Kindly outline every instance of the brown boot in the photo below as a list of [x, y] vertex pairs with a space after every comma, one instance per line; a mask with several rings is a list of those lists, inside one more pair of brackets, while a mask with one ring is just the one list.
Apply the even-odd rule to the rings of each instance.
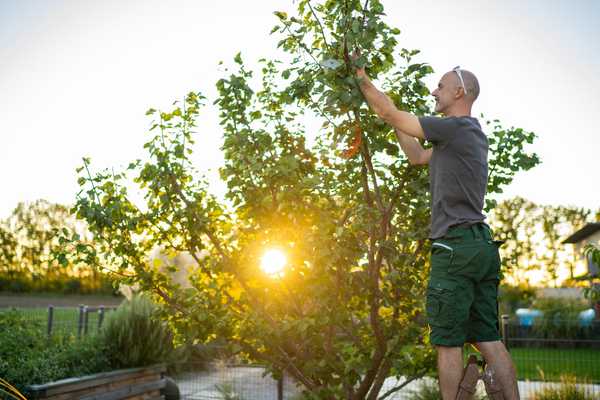
[[476, 356], [471, 355], [468, 360], [466, 366], [464, 370], [463, 377], [460, 383], [459, 388], [457, 395], [456, 400], [468, 400], [472, 399], [475, 393], [477, 383], [480, 377], [480, 372]]
[[486, 392], [491, 400], [504, 400], [504, 398], [500, 384], [500, 383], [496, 378], [494, 374], [494, 370], [487, 366], [484, 368], [484, 372], [482, 376], [482, 380], [484, 381], [485, 387]]

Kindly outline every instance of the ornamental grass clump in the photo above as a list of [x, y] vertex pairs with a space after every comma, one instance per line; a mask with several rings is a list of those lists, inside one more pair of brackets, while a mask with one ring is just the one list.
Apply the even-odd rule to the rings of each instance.
[[[439, 384], [437, 380], [424, 380], [419, 383], [418, 389], [410, 390], [407, 399], [410, 400], [438, 400], [442, 398], [441, 391], [440, 392]], [[472, 399], [477, 400], [483, 400], [488, 399], [479, 389]]]
[[540, 390], [533, 395], [532, 400], [599, 400], [600, 396], [588, 393], [583, 387], [576, 385], [576, 378], [573, 376], [561, 376], [561, 385], [554, 387], [548, 387]]
[[134, 297], [129, 301], [125, 302], [114, 312], [108, 316], [103, 333], [103, 337], [108, 349], [108, 355], [114, 368], [124, 368], [144, 366], [159, 363], [168, 363], [173, 359], [174, 349], [172, 332], [166, 323], [158, 318], [158, 308], [147, 296], [139, 295]]

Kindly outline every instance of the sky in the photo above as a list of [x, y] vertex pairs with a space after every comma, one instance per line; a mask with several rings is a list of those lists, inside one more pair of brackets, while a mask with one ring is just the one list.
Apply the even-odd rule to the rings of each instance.
[[[18, 202], [43, 198], [53, 202], [73, 203], [77, 190], [75, 168], [82, 164], [81, 157], [91, 157], [94, 168], [119, 167], [141, 156], [150, 120], [144, 114], [149, 107], [167, 107], [190, 91], [200, 91], [212, 101], [216, 97], [215, 82], [225, 73], [217, 62], [231, 60], [238, 51], [251, 63], [262, 57], [278, 58], [282, 55], [276, 48], [277, 38], [268, 34], [276, 20], [273, 10], [293, 10], [294, 2], [286, 0], [235, 1], [75, 0], [0, 0], [0, 174], [1, 178], [0, 218], [7, 217]], [[600, 133], [600, 0], [508, 0], [492, 2], [457, 0], [450, 2], [423, 0], [411, 2], [384, 0], [388, 22], [402, 30], [399, 40], [401, 47], [421, 49], [418, 61], [430, 63], [436, 72], [426, 83], [433, 89], [444, 72], [457, 65], [474, 72], [479, 78], [482, 92], [472, 112], [500, 119], [505, 126], [517, 126], [536, 133], [539, 137], [529, 150], [538, 153], [543, 163], [530, 172], [520, 173], [502, 197], [522, 196], [541, 204], [568, 205], [598, 209], [600, 205], [599, 165]], [[207, 173], [215, 194], [225, 191], [216, 171], [223, 161], [219, 150], [222, 136], [214, 106], [205, 107], [200, 117], [194, 159], [195, 167]]]

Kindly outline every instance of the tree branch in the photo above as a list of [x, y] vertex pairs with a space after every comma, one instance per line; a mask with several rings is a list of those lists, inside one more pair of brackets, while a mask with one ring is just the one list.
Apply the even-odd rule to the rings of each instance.
[[330, 50], [325, 34], [323, 27], [312, 6], [310, 3], [310, 1], [307, 1], [307, 4], [310, 9], [313, 16], [317, 22], [320, 28], [323, 39], [324, 42], [328, 52]]
[[383, 400], [388, 397], [392, 395], [394, 393], [400, 390], [413, 381], [421, 378], [426, 374], [424, 373], [420, 373], [422, 374], [409, 378], [408, 378], [401, 384], [391, 389], [384, 393], [384, 395], [377, 400]]

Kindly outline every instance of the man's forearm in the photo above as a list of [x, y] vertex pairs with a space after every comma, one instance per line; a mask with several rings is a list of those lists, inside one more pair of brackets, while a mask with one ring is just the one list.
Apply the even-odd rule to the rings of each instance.
[[387, 123], [396, 129], [400, 129], [404, 133], [412, 137], [424, 138], [424, 132], [417, 117], [409, 113], [398, 110], [393, 102], [387, 95], [376, 88], [362, 69], [357, 69], [357, 76], [360, 80], [359, 85], [364, 97], [371, 108], [377, 115]]
[[426, 151], [418, 141], [417, 139], [410, 136], [395, 128], [394, 132], [403, 151], [406, 155], [411, 165], [427, 164], [428, 160], [425, 156]]
[[367, 102], [373, 111], [381, 118], [387, 122], [387, 116], [397, 109], [395, 105], [387, 95], [376, 88], [365, 73], [361, 72], [356, 75], [360, 80], [360, 88]]

